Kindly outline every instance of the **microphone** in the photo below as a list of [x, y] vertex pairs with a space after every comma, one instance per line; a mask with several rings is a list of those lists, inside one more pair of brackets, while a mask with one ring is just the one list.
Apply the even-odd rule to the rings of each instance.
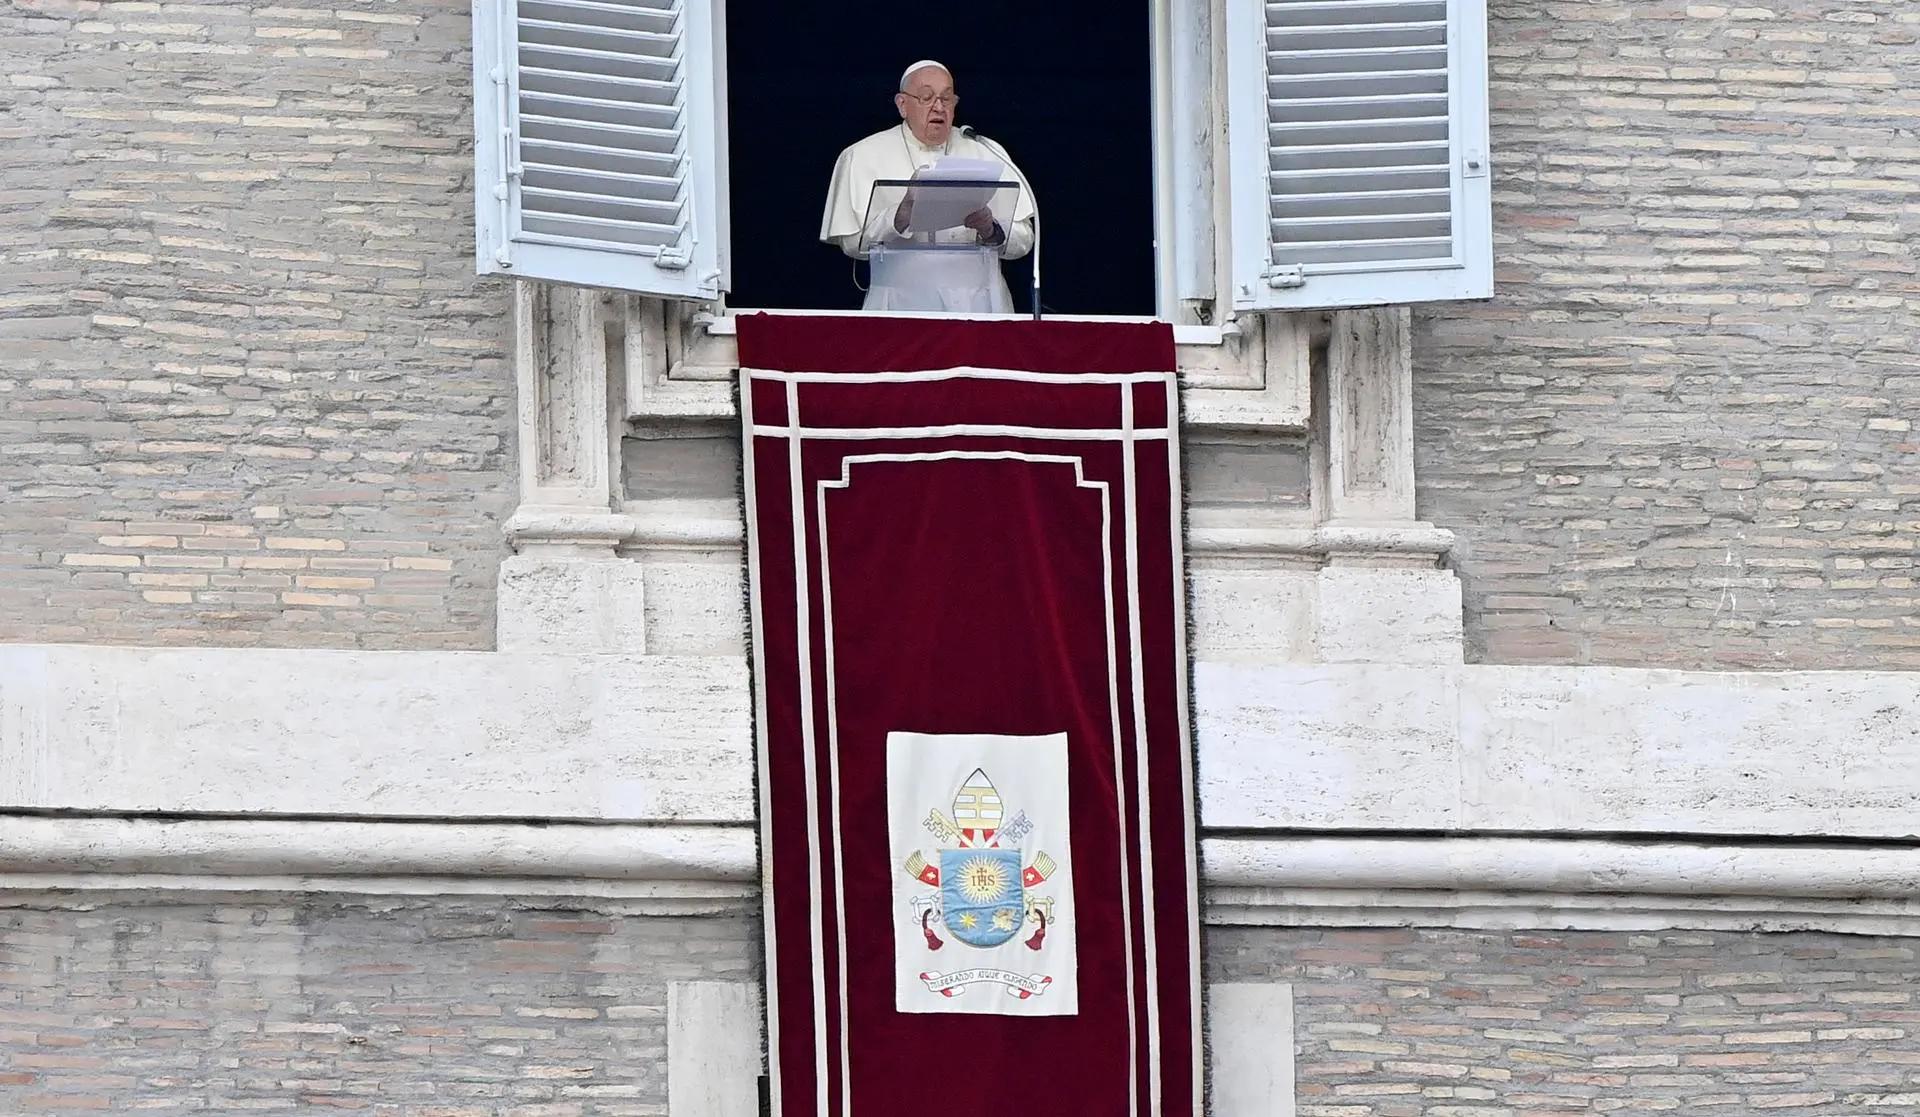
[[1027, 191], [1033, 208], [1034, 232], [1034, 242], [1032, 251], [1031, 296], [1033, 318], [1038, 321], [1041, 317], [1040, 221], [1037, 195], [1030, 184], [1003, 147], [996, 142], [981, 134], [971, 124], [959, 127], [960, 135], [982, 143], [999, 154]]

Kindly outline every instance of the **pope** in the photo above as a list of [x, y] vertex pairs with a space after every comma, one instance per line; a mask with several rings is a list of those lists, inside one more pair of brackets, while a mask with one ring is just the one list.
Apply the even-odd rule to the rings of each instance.
[[[913, 243], [984, 247], [991, 252], [901, 252], [867, 291], [864, 310], [1012, 313], [1012, 300], [998, 261], [1026, 256], [1034, 242], [1034, 203], [1024, 176], [1000, 146], [955, 129], [958, 100], [951, 71], [935, 60], [920, 60], [907, 67], [893, 100], [901, 122], [844, 148], [835, 164], [819, 237], [855, 259], [869, 259], [874, 251]], [[887, 212], [877, 213], [871, 229], [867, 212], [877, 179], [909, 179], [948, 156], [999, 163], [1023, 186], [1013, 197], [1010, 213], [994, 213], [991, 204], [967, 215], [961, 225], [930, 233], [910, 231], [914, 197], [911, 191]]]

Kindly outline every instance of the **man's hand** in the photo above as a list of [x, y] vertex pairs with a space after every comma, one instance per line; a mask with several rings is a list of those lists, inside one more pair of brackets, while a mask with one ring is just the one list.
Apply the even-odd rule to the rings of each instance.
[[990, 209], [984, 207], [969, 214], [964, 220], [965, 226], [974, 231], [981, 242], [989, 245], [1001, 243], [1005, 236], [999, 229]]
[[914, 200], [913, 192], [909, 190], [903, 197], [896, 210], [893, 221], [894, 229], [897, 234], [905, 234], [910, 224]]

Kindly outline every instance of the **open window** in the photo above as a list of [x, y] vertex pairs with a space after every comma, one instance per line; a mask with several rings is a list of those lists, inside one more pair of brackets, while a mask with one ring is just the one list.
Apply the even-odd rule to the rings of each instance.
[[1491, 233], [1484, 0], [1228, 0], [1227, 51], [1233, 218], [1232, 305], [1237, 309], [1338, 307], [1486, 297], [1492, 294]]
[[[1134, 20], [1151, 51], [1140, 96], [1151, 138], [1146, 157], [1101, 163], [1101, 119], [1082, 112], [1057, 131], [1085, 176], [1125, 172], [1152, 213], [1114, 224], [1109, 241], [1065, 246], [1045, 221], [1075, 204], [1055, 183], [1041, 182], [1043, 258], [1050, 292], [1066, 255], [1100, 268], [1130, 252], [1150, 260], [1153, 296], [1141, 310], [1178, 323], [1218, 323], [1231, 310], [1300, 309], [1484, 297], [1492, 293], [1484, 0], [1143, 0], [1138, 12], [1116, 12], [1110, 0], [1077, 0], [1054, 7], [1088, 21]], [[722, 0], [475, 0], [476, 252], [479, 271], [716, 303], [732, 289], [729, 204], [738, 209], [772, 184], [729, 182], [727, 8]], [[838, 149], [866, 132], [814, 139], [820, 167], [799, 167], [778, 188], [804, 200], [778, 234], [844, 278], [849, 263], [814, 239], [827, 172]], [[844, 57], [871, 57], [891, 68], [912, 49], [875, 50], [864, 27], [834, 50], [787, 50], [769, 90], [847, 81]], [[1031, 98], [994, 96], [990, 68], [972, 72], [949, 56], [981, 130], [1004, 139], [1021, 115], [1042, 116]], [[1038, 44], [1064, 84], [1076, 79], [1074, 43]], [[1043, 129], [1036, 141], [1007, 144], [1032, 178], [1038, 152], [1054, 144]], [[1030, 22], [990, 26], [984, 40], [1001, 49]], [[787, 113], [765, 89], [751, 97], [756, 112]], [[791, 27], [792, 10], [769, 5], [768, 27]]]
[[[903, 5], [878, 18], [857, 18], [842, 0], [781, 0], [779, 19], [768, 18], [764, 5], [733, 0], [728, 7], [732, 243], [735, 282], [727, 303], [743, 309], [850, 310], [861, 306], [867, 266], [816, 240], [835, 158], [844, 147], [876, 134], [907, 158], [907, 137], [893, 101], [905, 65], [931, 55], [950, 68], [960, 100], [955, 118], [1009, 154], [1032, 185], [1039, 208], [1045, 307], [1051, 314], [1152, 316], [1156, 309], [1155, 268], [1151, 0], [977, 0], [960, 8]], [[1028, 312], [1032, 255], [1001, 264], [1018, 312]]]

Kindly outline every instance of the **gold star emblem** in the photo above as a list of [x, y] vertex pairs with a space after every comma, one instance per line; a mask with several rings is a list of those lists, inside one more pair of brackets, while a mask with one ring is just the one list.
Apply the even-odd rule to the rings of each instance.
[[965, 928], [972, 929], [977, 926], [978, 919], [975, 914], [970, 912], [960, 914], [960, 924]]

